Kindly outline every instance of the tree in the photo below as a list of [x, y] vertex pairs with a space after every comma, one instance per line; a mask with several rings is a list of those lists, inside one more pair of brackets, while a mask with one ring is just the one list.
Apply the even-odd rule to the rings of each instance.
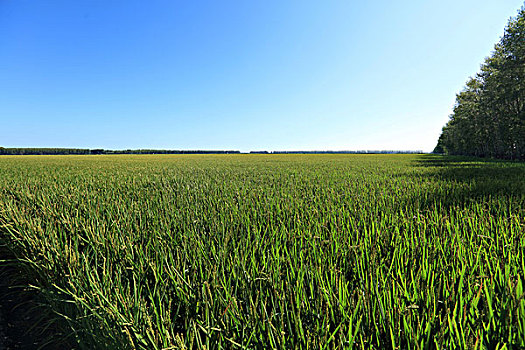
[[437, 144], [435, 151], [440, 151], [444, 153], [513, 159], [525, 159], [525, 12], [525, 7], [522, 7], [515, 18], [510, 19], [505, 31], [504, 35], [496, 45], [491, 56], [486, 59], [475, 78], [470, 78], [466, 85], [465, 89], [456, 96], [456, 104], [448, 122], [443, 129]]

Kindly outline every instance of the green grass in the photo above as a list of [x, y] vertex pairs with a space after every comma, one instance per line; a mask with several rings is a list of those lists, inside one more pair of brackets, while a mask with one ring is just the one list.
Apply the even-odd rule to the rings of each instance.
[[500, 348], [525, 347], [525, 164], [423, 155], [186, 155], [182, 156], [35, 156], [0, 157], [0, 238], [25, 267], [31, 282], [55, 312], [55, 318], [74, 331], [71, 340], [81, 348], [164, 349], [193, 348], [443, 348]]

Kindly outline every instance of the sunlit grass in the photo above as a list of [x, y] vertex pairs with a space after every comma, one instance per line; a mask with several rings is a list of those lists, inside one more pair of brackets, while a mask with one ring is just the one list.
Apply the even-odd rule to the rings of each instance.
[[297, 348], [388, 348], [473, 348], [525, 346], [524, 250], [525, 246], [525, 164], [432, 156], [396, 155], [187, 155], [179, 156], [82, 156], [0, 157], [0, 238], [30, 270], [32, 283], [40, 289], [61, 318], [74, 330], [75, 341], [85, 348]]

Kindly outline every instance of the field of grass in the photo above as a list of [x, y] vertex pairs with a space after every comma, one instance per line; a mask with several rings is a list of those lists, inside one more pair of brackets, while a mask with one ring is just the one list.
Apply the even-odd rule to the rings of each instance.
[[0, 240], [17, 259], [31, 284], [52, 308], [54, 321], [74, 331], [68, 341], [80, 348], [92, 349], [265, 348], [327, 348], [506, 348], [525, 347], [525, 164], [427, 155], [209, 155], [151, 156], [6, 156], [0, 158]]

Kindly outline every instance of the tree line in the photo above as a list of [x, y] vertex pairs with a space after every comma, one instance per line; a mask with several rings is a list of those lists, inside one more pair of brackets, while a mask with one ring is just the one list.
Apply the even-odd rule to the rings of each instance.
[[156, 150], [152, 149], [122, 150], [89, 149], [63, 148], [6, 148], [0, 147], [0, 155], [90, 155], [113, 154], [231, 154], [240, 153], [240, 151], [226, 150]]
[[425, 153], [421, 150], [368, 150], [346, 151], [333, 151], [330, 150], [326, 151], [252, 151], [249, 153], [256, 154], [418, 154]]
[[491, 55], [487, 57], [475, 77], [469, 79], [464, 89], [456, 95], [456, 101], [450, 119], [443, 128], [434, 152], [447, 154], [525, 160], [525, 154], [525, 6], [523, 6], [516, 17], [510, 19], [505, 29], [504, 35], [496, 45]]
[[[240, 154], [239, 150], [166, 150], [144, 149], [113, 150], [99, 149], [56, 148], [8, 148], [0, 147], [0, 155], [92, 155], [115, 154]], [[419, 154], [424, 152], [420, 150], [415, 151], [409, 150], [359, 150], [357, 151], [251, 151], [250, 154]]]

